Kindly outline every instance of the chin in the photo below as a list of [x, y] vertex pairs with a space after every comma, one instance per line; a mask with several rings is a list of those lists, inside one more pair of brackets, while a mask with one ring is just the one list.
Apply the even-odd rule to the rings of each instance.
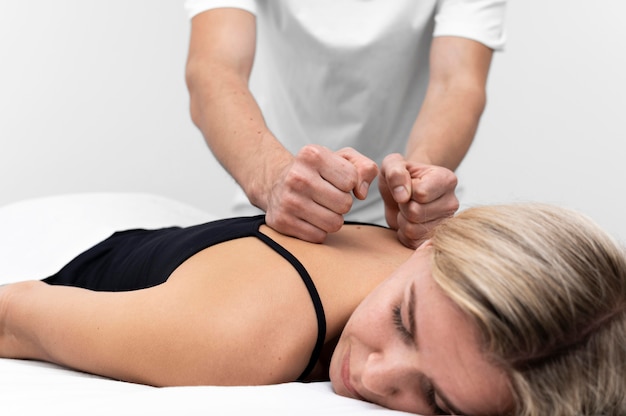
[[338, 352], [338, 348], [336, 348], [332, 356], [330, 361], [328, 374], [331, 385], [336, 394], [344, 396], [347, 394], [342, 390], [341, 375], [341, 369], [339, 356]]
[[334, 390], [335, 390], [336, 382], [337, 381], [339, 377], [339, 373], [336, 369], [336, 356], [334, 353], [333, 355], [330, 362], [329, 369], [329, 379]]

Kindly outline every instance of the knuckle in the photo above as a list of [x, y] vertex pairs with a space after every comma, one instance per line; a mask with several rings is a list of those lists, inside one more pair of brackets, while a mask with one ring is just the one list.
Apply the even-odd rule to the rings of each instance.
[[302, 199], [299, 194], [293, 193], [287, 193], [282, 196], [280, 203], [280, 213], [286, 217], [292, 217], [294, 213], [296, 213], [302, 210]]
[[316, 161], [320, 159], [322, 155], [323, 151], [322, 146], [314, 144], [308, 144], [301, 148], [297, 155], [297, 158], [308, 161]]
[[432, 181], [439, 184], [447, 189], [454, 190], [458, 184], [458, 178], [454, 172], [446, 168], [443, 167], [435, 171], [435, 175], [433, 175], [435, 180], [436, 181]]
[[359, 152], [354, 149], [355, 148], [349, 147], [344, 147], [336, 151], [336, 154], [344, 156], [345, 155], [359, 155]]
[[405, 178], [408, 182], [408, 172], [400, 167], [393, 167], [386, 172], [384, 176], [387, 183], [392, 187], [403, 185], [405, 182]]
[[353, 171], [348, 173], [343, 177], [343, 179], [344, 183], [340, 186], [339, 187], [342, 191], [347, 192], [351, 191], [353, 189], [358, 185], [359, 181], [359, 177], [357, 173]]
[[287, 174], [284, 181], [286, 187], [289, 191], [283, 194], [289, 195], [294, 191], [299, 193], [303, 191], [308, 188], [308, 177], [304, 173], [297, 169], [291, 169]]
[[413, 199], [419, 203], [425, 203], [429, 202], [429, 199], [430, 191], [424, 187], [420, 186], [414, 186], [413, 189]]
[[408, 222], [413, 223], [419, 222], [422, 217], [423, 217], [424, 211], [420, 204], [412, 200], [405, 204], [401, 204], [400, 208], [401, 208], [402, 213]]
[[336, 208], [338, 213], [340, 214], [344, 214], [348, 213], [351, 209], [352, 207], [353, 201], [352, 197], [348, 194], [344, 194], [342, 198], [338, 201], [337, 202]]
[[296, 237], [299, 239], [309, 242], [319, 244], [323, 243], [328, 233], [327, 232], [316, 227], [313, 227], [307, 224], [298, 229], [294, 230], [292, 236]]
[[404, 234], [408, 240], [414, 241], [418, 241], [422, 239], [429, 232], [429, 228], [423, 224], [418, 223], [418, 224], [412, 223], [414, 224], [407, 225], [404, 229]]
[[449, 216], [453, 215], [460, 207], [460, 202], [457, 200], [459, 199], [454, 198], [454, 199], [450, 204], [448, 208], [448, 210]]
[[458, 184], [458, 178], [453, 172], [449, 171], [450, 172], [449, 179], [448, 178], [449, 182], [451, 188], [456, 188], [456, 187]]
[[373, 178], [378, 172], [378, 165], [373, 161], [368, 159], [368, 160], [363, 163], [363, 170], [366, 176], [371, 177]]
[[403, 235], [399, 234], [399, 239], [402, 244], [407, 247], [413, 249], [417, 249], [421, 243], [421, 240], [415, 240]]
[[280, 232], [286, 232], [286, 222], [284, 216], [278, 214], [273, 210], [268, 210], [266, 214], [266, 222], [268, 226]]
[[302, 239], [306, 240], [310, 242], [320, 244], [324, 242], [326, 238], [328, 233], [325, 232], [320, 230], [321, 231], [311, 233], [306, 237], [311, 237], [309, 238], [303, 237]]
[[385, 156], [385, 158], [383, 160], [383, 164], [391, 163], [398, 160], [399, 159], [403, 160], [403, 156], [401, 154], [397, 153], [392, 153]]
[[401, 175], [408, 174], [408, 173], [404, 166], [400, 164], [395, 164], [388, 167], [386, 175], [390, 177], [395, 177]]
[[266, 215], [271, 215], [272, 222], [279, 224], [283, 224], [292, 221], [292, 217], [301, 209], [302, 202], [302, 198], [297, 194], [289, 192], [283, 192], [273, 197], [271, 203], [268, 208]]
[[335, 215], [329, 218], [328, 218], [325, 229], [327, 232], [331, 232], [331, 233], [339, 231], [342, 227], [344, 223], [343, 216], [341, 215]]
[[411, 248], [416, 248], [414, 247], [413, 246], [413, 240], [412, 240], [406, 236], [404, 234], [401, 230], [398, 230], [397, 235], [398, 240], [405, 246]]

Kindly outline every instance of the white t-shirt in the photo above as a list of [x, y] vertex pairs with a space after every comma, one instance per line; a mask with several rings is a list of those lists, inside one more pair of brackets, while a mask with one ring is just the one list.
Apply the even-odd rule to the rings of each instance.
[[[502, 49], [504, 44], [504, 19], [506, 0], [187, 0], [185, 5], [190, 17], [209, 9], [223, 7], [241, 8], [255, 14], [257, 27], [257, 46], [250, 87], [273, 134], [294, 154], [306, 144], [315, 143], [336, 150], [348, 146], [356, 149], [380, 164], [386, 155], [396, 152], [404, 153], [408, 137], [425, 95], [429, 77], [429, 52], [433, 36], [456, 36], [476, 40], [495, 50]], [[384, 207], [374, 183], [366, 201], [356, 201], [347, 219], [384, 224]], [[246, 215], [260, 212], [250, 205], [243, 191], [238, 192], [235, 215]]]

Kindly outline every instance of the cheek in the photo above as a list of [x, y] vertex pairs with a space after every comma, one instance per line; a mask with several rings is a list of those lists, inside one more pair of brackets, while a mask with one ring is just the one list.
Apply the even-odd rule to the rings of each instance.
[[398, 278], [391, 277], [383, 282], [362, 301], [355, 310], [346, 324], [342, 333], [331, 362], [331, 370], [337, 360], [335, 356], [341, 354], [350, 346], [365, 354], [369, 350], [380, 348], [382, 342], [395, 335], [392, 319], [392, 311], [394, 306], [401, 301], [403, 292], [401, 283]]
[[366, 330], [368, 322], [370, 322], [372, 318], [372, 309], [368, 303], [362, 302], [355, 310], [350, 317], [343, 330], [341, 338], [361, 338], [363, 334], [367, 332]]
[[353, 364], [357, 362], [359, 357], [366, 357], [369, 352], [380, 347], [381, 339], [391, 336], [383, 334], [384, 329], [383, 320], [385, 316], [382, 300], [375, 296], [371, 295], [359, 305], [353, 313], [345, 326], [331, 358], [329, 373], [330, 379], [336, 391], [341, 394], [342, 387], [337, 390], [336, 382], [341, 387], [341, 368], [343, 359], [345, 354], [350, 350], [352, 356]]
[[387, 295], [388, 292], [382, 286], [378, 291], [374, 292], [363, 301], [352, 314], [344, 329], [344, 333], [345, 337], [370, 347], [374, 347], [381, 337], [389, 336], [389, 332], [392, 327], [391, 317], [393, 306], [393, 302]]

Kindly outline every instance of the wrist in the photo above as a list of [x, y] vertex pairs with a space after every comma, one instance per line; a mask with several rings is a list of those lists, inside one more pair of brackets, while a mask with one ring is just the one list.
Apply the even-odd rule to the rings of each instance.
[[28, 285], [28, 283], [21, 282], [19, 283], [11, 284], [0, 286], [0, 357], [7, 358], [15, 358], [14, 343], [17, 338], [15, 332], [11, 327], [10, 321], [11, 321], [10, 317], [12, 309], [11, 304], [15, 302], [15, 299], [19, 294], [25, 284]]
[[285, 159], [285, 155], [279, 155], [275, 154], [267, 158], [263, 158], [264, 162], [260, 163], [250, 172], [249, 179], [246, 183], [246, 185], [242, 187], [251, 204], [266, 212], [267, 212], [271, 195], [275, 186], [279, 181], [284, 172], [292, 162], [293, 158], [288, 152]]
[[435, 165], [438, 164], [432, 160], [434, 159], [430, 157], [427, 152], [418, 150], [414, 150], [409, 152], [405, 155], [406, 160], [412, 162], [427, 165]]

